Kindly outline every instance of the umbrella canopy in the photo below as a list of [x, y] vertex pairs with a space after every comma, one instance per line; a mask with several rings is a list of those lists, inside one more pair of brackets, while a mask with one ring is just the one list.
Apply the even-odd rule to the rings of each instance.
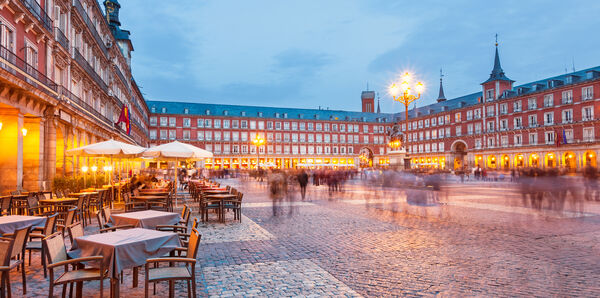
[[146, 148], [117, 141], [112, 139], [110, 140], [101, 142], [84, 146], [79, 148], [71, 149], [66, 151], [67, 155], [72, 156], [97, 157], [106, 157], [127, 158], [136, 156], [143, 152]]
[[197, 160], [207, 158], [212, 158], [213, 154], [208, 151], [189, 144], [188, 144], [175, 141], [170, 143], [159, 145], [148, 149], [142, 153], [142, 156], [147, 157], [159, 159], [163, 159], [171, 160], [169, 159], [188, 160]]

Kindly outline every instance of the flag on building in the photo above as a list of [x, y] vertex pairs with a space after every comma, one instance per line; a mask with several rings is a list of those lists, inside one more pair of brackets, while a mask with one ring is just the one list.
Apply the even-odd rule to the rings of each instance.
[[554, 135], [555, 133], [555, 143], [557, 147], [560, 147], [561, 143], [561, 138], [562, 138], [561, 134], [559, 134], [555, 132]]
[[562, 133], [562, 138], [563, 144], [568, 144], [568, 141], [565, 130], [563, 128]]
[[128, 135], [130, 134], [130, 112], [128, 107], [124, 104], [121, 111], [119, 118], [116, 124], [118, 125], [119, 124], [122, 122], [124, 122], [126, 126], [126, 130]]

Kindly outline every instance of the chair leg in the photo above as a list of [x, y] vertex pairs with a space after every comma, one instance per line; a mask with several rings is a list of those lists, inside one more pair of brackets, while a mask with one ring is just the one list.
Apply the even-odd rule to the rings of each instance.
[[23, 291], [23, 295], [26, 295], [26, 287], [27, 289], [26, 282], [25, 265], [24, 261], [23, 259], [21, 265], [22, 281]]
[[10, 298], [12, 297], [11, 294], [10, 275], [9, 277], [10, 272], [8, 269], [5, 273], [4, 271], [4, 277], [6, 278], [6, 282], [5, 284], [7, 293], [7, 297]]
[[169, 280], [169, 298], [174, 298], [174, 282], [173, 280]]
[[103, 283], [104, 279], [102, 275], [104, 274], [102, 273], [101, 272], [100, 283], [100, 297], [102, 298], [103, 296]]
[[52, 282], [50, 282], [49, 289], [49, 297], [53, 297], [53, 292], [54, 286]]
[[67, 297], [66, 296], [66, 294], [67, 284], [63, 284], [62, 297], [63, 298]]
[[187, 280], [187, 284], [188, 298], [191, 298], [191, 281], [189, 280]]

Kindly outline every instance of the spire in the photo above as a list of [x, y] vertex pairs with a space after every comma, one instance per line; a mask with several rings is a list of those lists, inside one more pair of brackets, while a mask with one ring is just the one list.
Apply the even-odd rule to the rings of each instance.
[[514, 81], [505, 76], [505, 74], [501, 66], [498, 49], [498, 41], [497, 39], [498, 35], [496, 34], [495, 52], [494, 65], [493, 69], [488, 80], [483, 83], [486, 83], [491, 81], [495, 81], [500, 80], [515, 82]]
[[444, 93], [442, 80], [443, 76], [442, 69], [440, 69], [440, 80], [439, 95], [437, 99], [437, 102], [441, 102], [446, 100]]
[[377, 94], [377, 111], [375, 111], [379, 114], [381, 113], [380, 104], [380, 100], [378, 92]]

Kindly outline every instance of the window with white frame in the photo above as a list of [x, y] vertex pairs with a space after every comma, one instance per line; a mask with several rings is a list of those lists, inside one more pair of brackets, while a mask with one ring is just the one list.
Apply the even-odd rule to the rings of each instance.
[[239, 141], [239, 132], [231, 132], [231, 137], [232, 141]]
[[445, 123], [449, 124], [450, 122], [450, 115], [448, 114], [449, 115], [445, 115], [444, 118]]
[[528, 140], [529, 145], [537, 145], [538, 139], [538, 133], [536, 132], [534, 133], [529, 133], [529, 142]]
[[450, 127], [446, 127], [445, 130], [445, 134], [447, 137], [451, 137], [451, 129]]
[[316, 123], [315, 126], [315, 130], [318, 131], [322, 131], [322, 123]]
[[544, 124], [547, 125], [553, 125], [554, 123], [554, 113], [552, 112], [548, 112], [544, 113]]
[[564, 135], [567, 143], [573, 143], [573, 137], [574, 137], [573, 133], [573, 129], [565, 129], [564, 131]]
[[514, 145], [517, 146], [521, 146], [522, 144], [522, 135], [520, 134], [516, 134], [518, 135], [514, 135]]
[[460, 122], [461, 120], [461, 113], [455, 113], [455, 122]]
[[258, 121], [258, 129], [260, 130], [264, 130], [265, 128], [265, 122], [263, 121]]
[[313, 126], [314, 127], [312, 122], [309, 122], [307, 125], [308, 130], [311, 131], [313, 130]]
[[467, 121], [472, 120], [473, 116], [473, 112], [472, 110], [468, 110], [466, 113], [466, 119]]
[[531, 114], [533, 115], [528, 115], [528, 121], [529, 127], [537, 127], [537, 115], [535, 114]]
[[529, 98], [528, 101], [528, 110], [533, 110], [537, 108], [537, 103], [536, 98]]
[[567, 90], [562, 92], [562, 104], [569, 104], [573, 102], [573, 94], [572, 90]]
[[572, 109], [567, 109], [562, 111], [562, 122], [565, 123], [571, 123], [573, 120], [573, 113]]
[[212, 126], [212, 120], [208, 119], [205, 119], [205, 128], [211, 128]]
[[502, 135], [500, 139], [501, 141], [501, 146], [504, 147], [508, 147], [508, 136], [504, 135], [503, 136]]
[[553, 94], [547, 94], [545, 95], [544, 96], [544, 107], [552, 107], [554, 105], [554, 101]]
[[490, 89], [486, 90], [486, 101], [490, 101], [494, 99], [494, 89]]
[[514, 129], [521, 129], [522, 127], [522, 118], [520, 117], [515, 117], [514, 120]]
[[480, 134], [482, 131], [482, 125], [479, 121], [478, 123], [475, 123], [475, 134]]
[[439, 152], [443, 152], [444, 150], [444, 144], [445, 143], [442, 142], [438, 143], [438, 150]]
[[197, 127], [202, 128], [204, 127], [204, 119], [197, 119]]
[[548, 144], [554, 144], [555, 140], [555, 132], [553, 131], [546, 131], [545, 134], [545, 143]]
[[232, 128], [235, 129], [239, 128], [239, 121], [237, 120], [232, 120]]
[[248, 141], [248, 133], [246, 132], [241, 132], [241, 141]]
[[594, 127], [584, 127], [583, 130], [583, 141], [586, 142], [590, 142], [594, 141]]
[[248, 128], [248, 124], [247, 120], [241, 120], [240, 123], [240, 128], [242, 129], [246, 129]]
[[441, 129], [440, 128], [438, 132], [439, 134], [439, 138], [444, 138], [444, 129], [442, 128]]
[[160, 117], [160, 126], [167, 126], [168, 124], [168, 118], [166, 117]]
[[176, 130], [169, 130], [169, 139], [171, 140], [175, 140], [176, 138]]
[[425, 131], [425, 140], [429, 140], [430, 138], [430, 131]]
[[513, 102], [513, 112], [521, 112], [522, 110], [522, 104], [521, 100], [516, 100], [518, 101]]
[[423, 132], [421, 131], [417, 134], [419, 134], [419, 141], [422, 141], [424, 137]]
[[150, 137], [151, 140], [155, 140], [157, 137], [157, 131], [155, 130], [151, 130], [149, 131]]
[[203, 141], [204, 139], [204, 131], [198, 131], [197, 134], [197, 140], [199, 141]]
[[431, 146], [431, 151], [433, 152], [437, 152], [437, 145], [439, 144], [435, 143], [432, 143]]
[[290, 123], [288, 122], [284, 122], [283, 126], [284, 130], [289, 130], [290, 128]]
[[435, 123], [437, 122], [435, 117], [434, 116], [431, 120], [431, 126], [434, 127], [438, 124]]
[[487, 132], [492, 132], [494, 131], [495, 123], [494, 121], [487, 121]]
[[482, 140], [480, 139], [475, 139], [475, 149], [481, 149], [482, 147]]
[[241, 145], [241, 153], [243, 154], [247, 154], [248, 152], [248, 146], [246, 145]]
[[256, 121], [250, 121], [250, 123], [249, 128], [252, 129], [256, 129]]
[[169, 120], [169, 126], [171, 127], [175, 127], [176, 125], [176, 118], [174, 117], [170, 117]]
[[275, 125], [275, 129], [280, 130], [281, 130], [282, 124], [281, 126], [281, 122], [276, 122]]
[[216, 131], [214, 133], [214, 140], [217, 141], [221, 141], [221, 133], [222, 132]]
[[486, 108], [488, 118], [489, 117], [493, 117], [494, 115], [494, 106], [487, 106]]
[[191, 119], [189, 118], [184, 118], [183, 121], [183, 127], [191, 127]]
[[503, 131], [508, 130], [508, 120], [506, 119], [501, 119], [500, 122], [500, 130]]
[[224, 131], [223, 134], [223, 141], [229, 141], [230, 139], [230, 132], [228, 131]]
[[593, 106], [582, 107], [582, 121], [589, 121], [594, 119], [594, 113]]
[[359, 136], [358, 135], [354, 135], [354, 143], [357, 144], [359, 143]]
[[473, 124], [468, 124], [467, 127], [467, 133], [468, 135], [472, 135], [473, 133]]
[[223, 120], [223, 128], [225, 129], [229, 129], [230, 127], [230, 120]]
[[[474, 118], [475, 119], [480, 119], [481, 117], [481, 109], [477, 108], [478, 109], [473, 110]], [[444, 123], [439, 123], [442, 124]]]
[[457, 136], [461, 136], [462, 132], [461, 129], [462, 131], [462, 127], [460, 126], [456, 126], [455, 129], [455, 135]]
[[594, 96], [593, 91], [593, 86], [582, 87], [582, 100], [589, 100], [593, 99]]
[[205, 140], [207, 141], [211, 141], [212, 139], [212, 132], [210, 131], [205, 131]]
[[188, 130], [184, 130], [183, 133], [183, 139], [186, 140], [190, 140], [190, 131]]
[[487, 139], [487, 147], [490, 148], [494, 148], [495, 144], [495, 139], [492, 137], [488, 138]]
[[272, 121], [268, 121], [267, 124], [267, 129], [273, 129], [273, 122]]
[[436, 131], [435, 129], [431, 131], [431, 138], [433, 139], [437, 139], [437, 129]]

